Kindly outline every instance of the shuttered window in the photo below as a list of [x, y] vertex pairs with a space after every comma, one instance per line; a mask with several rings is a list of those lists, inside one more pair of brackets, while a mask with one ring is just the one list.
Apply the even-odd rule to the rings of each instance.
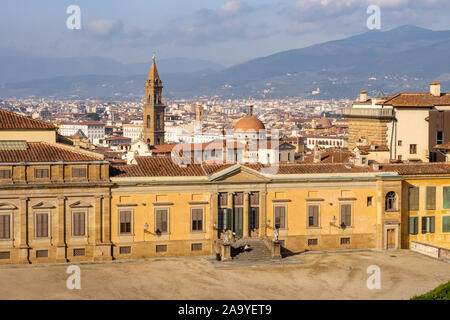
[[416, 235], [414, 234], [418, 234], [418, 217], [409, 217], [409, 234]]
[[132, 214], [131, 210], [128, 210], [124, 211], [120, 211], [120, 234], [130, 234], [131, 232], [132, 218]]
[[35, 169], [35, 178], [48, 178], [49, 176], [49, 170], [47, 169]]
[[203, 231], [203, 209], [199, 208], [196, 208], [191, 210], [192, 224], [192, 231]]
[[12, 217], [8, 214], [6, 215], [0, 215], [0, 239], [10, 239], [10, 217]]
[[318, 239], [316, 238], [312, 239], [308, 239], [308, 246], [313, 246], [318, 245]]
[[48, 237], [48, 222], [49, 214], [47, 213], [38, 213], [35, 215], [36, 219], [36, 233], [35, 231], [36, 237]]
[[445, 186], [447, 187], [443, 187], [443, 208], [446, 209], [450, 209], [450, 186]]
[[351, 221], [352, 221], [351, 217], [352, 205], [350, 204], [341, 204], [340, 208], [341, 218], [341, 224], [343, 224], [348, 227], [349, 226], [351, 226]]
[[308, 227], [319, 227], [319, 205], [308, 205]]
[[166, 209], [157, 209], [155, 213], [155, 232], [158, 233], [167, 233], [168, 231], [168, 210]]
[[348, 237], [343, 237], [345, 238], [340, 238], [340, 244], [343, 245], [349, 245], [350, 243], [350, 238]]
[[156, 252], [167, 252], [167, 245], [156, 245]]
[[73, 212], [73, 236], [85, 236], [85, 212]]
[[192, 244], [191, 245], [191, 251], [202, 251], [202, 243], [194, 243]]
[[82, 178], [86, 177], [86, 168], [72, 168], [72, 177], [78, 178]]
[[0, 179], [7, 179], [11, 178], [11, 170], [7, 169], [3, 169], [1, 170], [0, 171]]
[[442, 232], [450, 232], [450, 216], [442, 216]]
[[434, 216], [430, 216], [428, 217], [422, 217], [422, 232], [423, 234], [430, 233], [434, 233], [435, 231], [435, 218]]
[[411, 211], [418, 211], [419, 209], [419, 187], [409, 187], [408, 190], [408, 210]]
[[435, 210], [436, 208], [436, 187], [434, 186], [427, 186], [426, 189], [426, 210]]
[[243, 205], [243, 199], [244, 197], [242, 192], [237, 192], [239, 193], [234, 194], [234, 197], [233, 202], [235, 206], [238, 206]]
[[275, 209], [275, 227], [278, 228], [282, 228], [280, 229], [286, 228], [286, 207], [284, 206], [276, 206]]

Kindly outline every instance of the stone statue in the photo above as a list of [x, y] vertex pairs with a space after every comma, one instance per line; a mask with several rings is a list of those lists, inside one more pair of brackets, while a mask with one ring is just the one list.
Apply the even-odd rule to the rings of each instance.
[[273, 234], [273, 242], [279, 241], [278, 240], [279, 235], [278, 228], [274, 228], [273, 231], [274, 229]]
[[226, 232], [225, 230], [224, 237], [224, 244], [230, 244], [230, 236], [229, 232], [230, 232], [228, 229]]

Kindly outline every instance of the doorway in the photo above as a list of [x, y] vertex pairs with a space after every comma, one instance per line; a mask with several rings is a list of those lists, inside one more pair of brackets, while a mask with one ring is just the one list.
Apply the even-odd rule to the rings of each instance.
[[387, 249], [395, 249], [396, 247], [396, 229], [394, 228], [390, 228], [388, 229], [387, 230]]
[[242, 238], [243, 236], [243, 208], [241, 207], [235, 207], [233, 211], [233, 231], [236, 235], [237, 236]]

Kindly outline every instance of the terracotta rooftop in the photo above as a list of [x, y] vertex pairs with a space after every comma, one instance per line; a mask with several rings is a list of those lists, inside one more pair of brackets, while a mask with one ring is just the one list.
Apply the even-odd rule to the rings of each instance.
[[100, 154], [98, 158], [79, 151], [71, 147], [63, 146], [59, 146], [56, 144], [52, 144], [44, 142], [24, 142], [27, 147], [18, 147], [14, 149], [9, 148], [7, 149], [0, 149], [0, 163], [29, 162], [57, 162], [62, 161], [67, 162], [90, 161], [97, 161], [102, 159]]
[[[323, 151], [322, 151], [320, 156], [321, 158], [321, 162], [324, 163], [348, 163], [349, 159], [352, 154], [352, 152], [348, 150], [335, 150], [330, 148]], [[314, 159], [314, 155], [312, 154], [308, 154], [310, 155], [306, 155], [302, 161], [298, 161], [301, 163], [313, 163]]]
[[56, 130], [55, 126], [49, 123], [39, 120], [32, 119], [22, 115], [12, 112], [5, 110], [0, 109], [0, 129], [51, 129]]
[[444, 105], [450, 105], [450, 93], [443, 93], [439, 96], [434, 96], [430, 93], [400, 93], [393, 95], [389, 96], [383, 105], [391, 105], [397, 107], [406, 107], [410, 106], [417, 107], [430, 107]]
[[[401, 175], [418, 175], [422, 174], [435, 175], [450, 175], [450, 163], [434, 163], [402, 164], [380, 164], [377, 171], [372, 165], [360, 166], [356, 166], [352, 164], [340, 163], [295, 164], [285, 163], [279, 164], [277, 174], [289, 175], [310, 174], [357, 173], [372, 173], [395, 172]], [[120, 165], [111, 167], [111, 176], [118, 177], [158, 177], [207, 176], [218, 172], [228, 168], [236, 164], [190, 164], [186, 166], [182, 166], [178, 165], [172, 161], [171, 157], [159, 157], [136, 157], [137, 165]], [[252, 164], [242, 164], [241, 166], [257, 171], [270, 166], [257, 163]]]

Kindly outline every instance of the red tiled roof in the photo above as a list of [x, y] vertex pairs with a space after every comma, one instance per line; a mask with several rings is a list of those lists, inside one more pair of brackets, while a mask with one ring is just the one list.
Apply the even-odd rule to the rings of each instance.
[[450, 105], [450, 93], [443, 93], [439, 96], [434, 96], [430, 93], [398, 93], [389, 97], [382, 105], [391, 105], [395, 107], [406, 107], [410, 106], [415, 107], [430, 107], [442, 105]]
[[88, 161], [95, 161], [101, 159], [98, 157], [90, 156], [75, 149], [72, 150], [67, 147], [60, 147], [56, 145], [43, 142], [27, 142], [27, 149], [14, 149], [0, 150], [0, 163], [27, 162], [56, 162], [63, 161], [67, 162]]
[[380, 164], [380, 170], [383, 171], [396, 172], [401, 175], [410, 175], [433, 174], [445, 174], [450, 175], [450, 163], [446, 162], [440, 162], [436, 163], [417, 163], [385, 164]]
[[5, 110], [0, 109], [0, 129], [51, 129], [56, 130], [55, 126], [49, 123], [39, 120], [32, 119], [22, 115], [12, 112]]

